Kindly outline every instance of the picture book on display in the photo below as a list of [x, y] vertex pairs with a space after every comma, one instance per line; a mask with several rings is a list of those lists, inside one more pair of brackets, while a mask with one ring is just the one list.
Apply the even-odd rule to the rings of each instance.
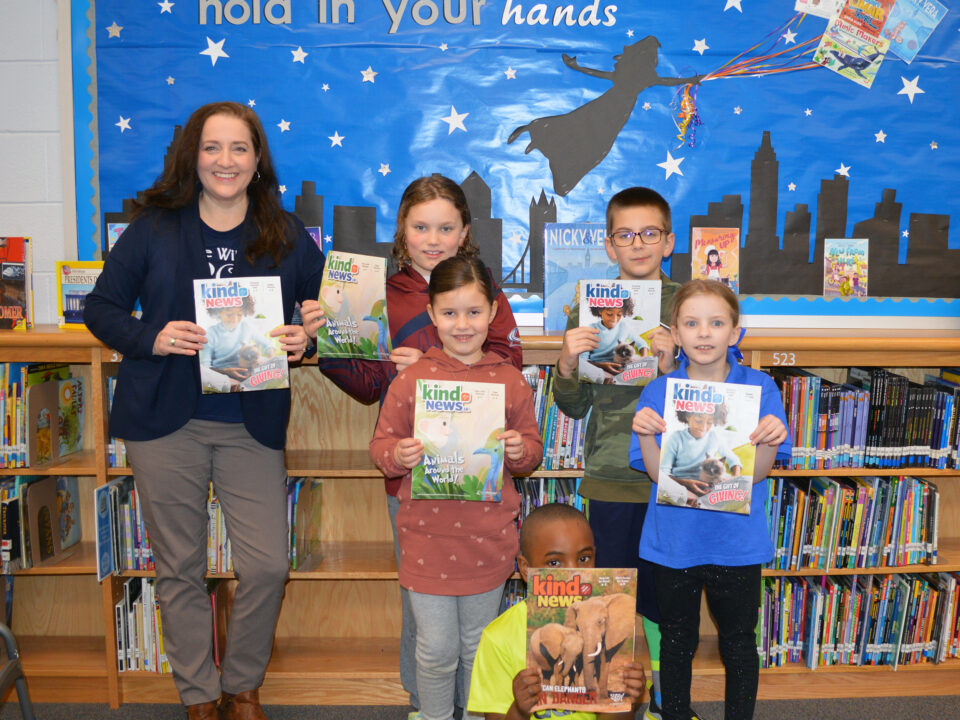
[[23, 237], [0, 237], [0, 329], [25, 329], [32, 326], [32, 289], [30, 285], [30, 239]]
[[544, 330], [548, 332], [563, 332], [566, 327], [569, 312], [579, 297], [579, 280], [589, 277], [615, 279], [619, 273], [619, 266], [610, 260], [605, 249], [605, 237], [606, 231], [604, 223], [545, 223], [544, 228]]
[[829, 19], [838, 14], [844, 3], [844, 0], [795, 0], [795, 11], [809, 14]]
[[68, 378], [59, 381], [58, 452], [60, 457], [81, 451], [83, 447], [84, 431], [84, 390], [82, 378]]
[[505, 393], [503, 384], [419, 379], [417, 383], [414, 422], [414, 437], [423, 443], [423, 460], [413, 469], [411, 498], [416, 499], [446, 499], [495, 502], [501, 499], [503, 477], [504, 445], [498, 438], [505, 430]]
[[268, 335], [272, 330], [284, 325], [280, 278], [274, 276], [194, 279], [196, 322], [206, 330], [208, 341], [199, 355], [203, 394], [289, 388], [289, 373], [286, 353], [281, 350], [279, 339]]
[[838, 14], [830, 19], [813, 57], [813, 61], [867, 88], [871, 86], [890, 45], [890, 40], [881, 34], [895, 0], [872, 0], [868, 3], [846, 1]]
[[890, 51], [906, 62], [911, 63], [921, 48], [947, 12], [947, 8], [937, 0], [898, 0], [891, 11], [882, 34], [890, 41]]
[[650, 335], [660, 324], [661, 281], [582, 280], [580, 284], [579, 307], [579, 326], [599, 329], [599, 344], [596, 349], [580, 354], [578, 371], [580, 381], [600, 384], [645, 385], [657, 375], [657, 357], [651, 352], [648, 341]]
[[83, 313], [86, 296], [93, 288], [103, 268], [103, 261], [57, 261], [56, 266], [57, 282], [58, 326], [67, 328], [86, 329], [83, 320]]
[[677, 378], [668, 378], [664, 418], [667, 429], [662, 435], [657, 498], [659, 504], [744, 514], [750, 514], [755, 450], [748, 437], [758, 425], [761, 390], [758, 386], [711, 382]]
[[691, 231], [691, 278], [709, 279], [716, 280], [726, 285], [735, 293], [739, 293], [739, 271], [740, 237], [739, 228], [727, 228], [693, 227]]
[[388, 360], [392, 347], [386, 306], [386, 258], [332, 250], [327, 256], [322, 279], [319, 300], [327, 322], [318, 330], [317, 347], [319, 357], [342, 358], [350, 357], [377, 360]]
[[824, 297], [867, 297], [868, 257], [868, 239], [837, 239], [825, 238], [824, 243]]
[[541, 692], [534, 711], [548, 708], [596, 713], [628, 711], [632, 708], [623, 677], [624, 666], [634, 659], [637, 574], [636, 568], [530, 568], [527, 579], [527, 667], [537, 670], [541, 678]]

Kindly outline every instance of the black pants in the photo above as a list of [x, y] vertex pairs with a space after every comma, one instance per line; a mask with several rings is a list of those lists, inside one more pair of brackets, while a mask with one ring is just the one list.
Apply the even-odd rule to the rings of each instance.
[[705, 588], [708, 606], [718, 625], [720, 653], [726, 669], [725, 696], [725, 720], [748, 720], [753, 717], [759, 678], [759, 666], [755, 632], [760, 602], [761, 573], [759, 565], [735, 566], [703, 565], [682, 569], [676, 569], [653, 564], [654, 584], [660, 607], [662, 720], [689, 720], [690, 692], [692, 677], [692, 660], [698, 646], [701, 599], [701, 590]]

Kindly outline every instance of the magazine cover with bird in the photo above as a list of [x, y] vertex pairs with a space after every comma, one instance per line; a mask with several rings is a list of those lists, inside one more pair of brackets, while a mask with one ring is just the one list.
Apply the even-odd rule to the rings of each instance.
[[419, 379], [417, 385], [414, 419], [414, 437], [423, 443], [423, 460], [412, 471], [411, 499], [444, 499], [497, 502], [501, 500], [504, 456], [503, 442], [498, 439], [505, 429], [505, 392], [503, 384]]
[[318, 356], [333, 358], [358, 358], [374, 360], [388, 360], [392, 349], [386, 305], [386, 258], [332, 250], [327, 256], [322, 279], [319, 300], [327, 322], [319, 329], [317, 339]]
[[527, 584], [527, 667], [537, 670], [541, 678], [541, 693], [534, 711], [547, 708], [571, 710], [581, 712], [623, 712], [632, 709], [623, 678], [623, 666], [634, 659], [637, 573], [636, 568], [540, 568], [529, 570]]

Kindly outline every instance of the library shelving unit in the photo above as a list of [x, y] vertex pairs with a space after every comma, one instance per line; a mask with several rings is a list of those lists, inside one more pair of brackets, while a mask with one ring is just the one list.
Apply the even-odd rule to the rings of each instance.
[[[368, 457], [367, 445], [375, 424], [377, 407], [355, 403], [323, 377], [313, 363], [292, 370], [293, 408], [288, 432], [287, 465], [289, 475], [323, 478], [322, 560], [309, 571], [291, 573], [276, 631], [275, 647], [260, 696], [266, 704], [406, 704], [398, 669], [400, 616], [399, 590], [382, 478]], [[29, 331], [0, 331], [0, 362], [66, 362], [86, 381], [85, 450], [58, 464], [40, 469], [0, 469], [0, 474], [59, 474], [80, 476], [83, 540], [77, 553], [57, 564], [16, 573], [13, 628], [21, 645], [23, 666], [34, 702], [104, 702], [116, 707], [123, 703], [177, 702], [172, 677], [143, 672], [117, 672], [113, 608], [122, 590], [122, 577], [96, 582], [92, 489], [116, 476], [130, 474], [130, 469], [108, 467], [106, 378], [117, 372], [119, 357], [84, 331], [39, 327]], [[868, 331], [750, 330], [742, 343], [746, 363], [754, 367], [797, 366], [827, 376], [851, 365], [888, 367], [909, 372], [960, 364], [960, 331], [872, 330]], [[837, 697], [952, 694], [960, 684], [960, 659], [937, 664], [919, 664], [898, 669], [829, 667], [812, 671], [795, 665], [761, 671], [760, 698]], [[940, 527], [940, 561], [938, 565], [873, 569], [873, 573], [960, 570], [960, 470], [903, 469], [894, 472], [937, 478], [943, 500]], [[723, 698], [723, 670], [717, 649], [715, 627], [705, 611], [700, 629], [703, 637], [694, 666], [694, 698], [700, 701]], [[523, 337], [525, 363], [554, 363], [560, 348], [560, 336]], [[829, 475], [874, 474], [878, 471], [833, 469]], [[535, 472], [542, 476], [578, 476], [577, 470]], [[777, 471], [783, 475], [826, 474], [822, 471]], [[851, 571], [806, 571], [788, 574], [816, 574]]]

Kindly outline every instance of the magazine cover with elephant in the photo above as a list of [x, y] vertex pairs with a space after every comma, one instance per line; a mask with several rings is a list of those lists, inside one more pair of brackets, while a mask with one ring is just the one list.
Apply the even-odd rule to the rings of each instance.
[[649, 337], [660, 324], [661, 281], [585, 280], [580, 283], [579, 308], [579, 327], [592, 327], [599, 331], [599, 347], [580, 354], [578, 370], [580, 381], [592, 383], [643, 386], [657, 376], [657, 358], [650, 349]]
[[373, 360], [388, 360], [392, 349], [386, 305], [386, 258], [332, 250], [327, 256], [322, 277], [319, 301], [327, 321], [319, 330], [317, 340], [318, 356], [333, 358], [359, 358]]
[[488, 501], [497, 502], [501, 499], [503, 477], [504, 445], [499, 438], [505, 428], [505, 393], [503, 384], [417, 379], [414, 420], [414, 437], [423, 443], [423, 459], [412, 471], [411, 499]]
[[750, 513], [755, 449], [748, 438], [758, 424], [761, 390], [758, 386], [669, 378], [667, 384], [664, 418], [667, 430], [662, 434], [657, 500], [659, 504], [744, 514]]
[[623, 667], [634, 659], [637, 578], [636, 568], [543, 568], [529, 570], [527, 584], [527, 667], [537, 670], [541, 677], [541, 693], [534, 711], [548, 708], [597, 713], [630, 711], [631, 707], [623, 676]]
[[289, 388], [289, 373], [286, 353], [281, 350], [279, 339], [268, 334], [284, 324], [280, 278], [273, 276], [194, 279], [196, 321], [206, 332], [207, 342], [199, 355], [202, 391], [207, 394]]

